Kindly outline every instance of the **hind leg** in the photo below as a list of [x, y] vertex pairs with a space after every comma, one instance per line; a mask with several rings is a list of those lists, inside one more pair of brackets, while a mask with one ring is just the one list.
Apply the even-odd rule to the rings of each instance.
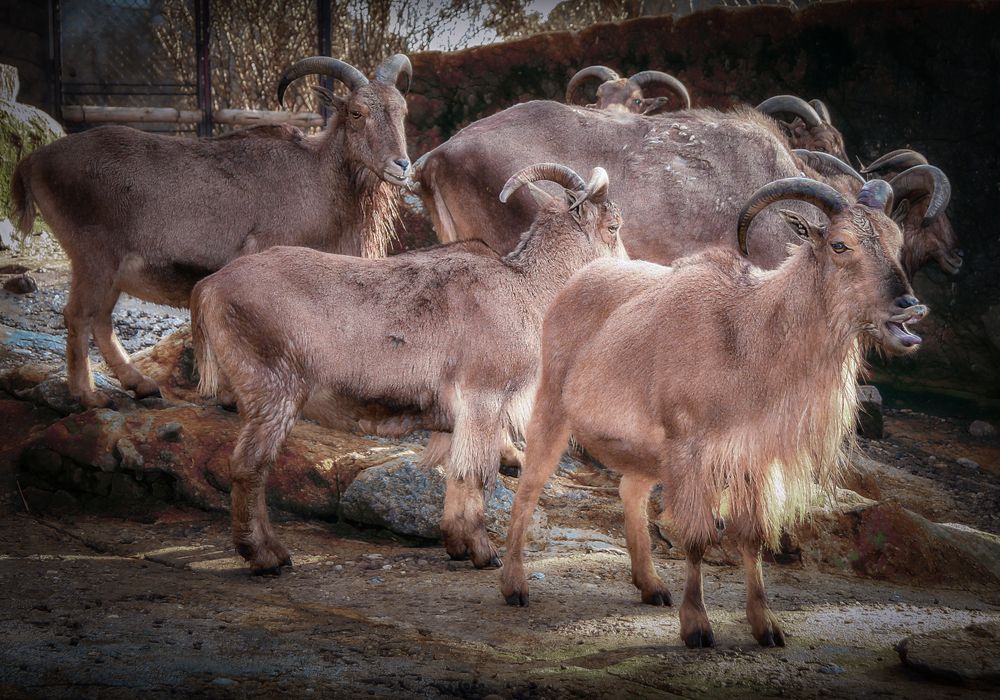
[[93, 318], [93, 335], [102, 356], [125, 390], [132, 390], [137, 398], [161, 395], [154, 381], [140, 372], [131, 361], [121, 344], [114, 330], [112, 322], [112, 313], [121, 293], [116, 287], [105, 290], [104, 297]]
[[540, 389], [527, 431], [527, 447], [510, 520], [506, 545], [507, 566], [503, 569], [501, 577], [501, 593], [509, 606], [527, 606], [529, 601], [528, 583], [524, 574], [523, 551], [526, 535], [541, 492], [546, 482], [556, 470], [569, 438], [570, 430], [569, 424], [558, 405], [557, 393], [545, 394]]
[[632, 474], [623, 474], [619, 490], [624, 505], [626, 541], [631, 560], [633, 584], [640, 590], [643, 602], [652, 605], [671, 605], [671, 596], [662, 579], [656, 574], [651, 555], [651, 543], [649, 534], [648, 511], [648, 503], [650, 490], [655, 483], [655, 479]]
[[470, 394], [457, 413], [446, 469], [448, 479], [442, 528], [448, 553], [453, 559], [471, 558], [476, 568], [496, 568], [502, 565], [495, 547], [490, 542], [485, 523], [485, 486], [495, 484], [498, 468], [497, 459], [501, 443], [501, 407], [499, 401], [492, 401], [491, 397]]
[[[246, 417], [238, 437], [231, 462], [231, 508], [233, 539], [238, 553], [249, 562], [254, 574], [279, 574], [281, 566], [291, 566], [289, 553], [276, 537], [270, 523], [266, 503], [265, 485], [269, 468], [276, 458], [299, 413], [302, 401], [290, 396], [281, 396], [280, 389], [270, 394], [262, 392], [259, 396], [241, 400], [241, 411], [246, 411]], [[276, 383], [270, 389], [281, 386]]]
[[95, 319], [102, 304], [102, 297], [111, 285], [111, 281], [107, 274], [99, 270], [90, 269], [74, 260], [72, 264], [72, 279], [67, 303], [63, 311], [64, 320], [67, 331], [66, 349], [67, 371], [67, 380], [70, 393], [86, 409], [108, 407], [113, 403], [110, 397], [104, 392], [96, 389], [89, 359], [89, 342]]

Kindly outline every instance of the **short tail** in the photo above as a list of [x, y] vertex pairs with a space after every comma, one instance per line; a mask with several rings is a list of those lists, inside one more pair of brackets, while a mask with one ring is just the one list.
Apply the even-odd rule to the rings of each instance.
[[30, 187], [29, 173], [31, 154], [18, 162], [14, 170], [11, 181], [12, 213], [16, 228], [23, 237], [32, 233], [36, 212], [35, 204]]
[[199, 376], [199, 393], [206, 397], [213, 397], [217, 395], [220, 383], [220, 369], [205, 324], [205, 315], [210, 309], [212, 302], [210, 288], [200, 282], [193, 288], [190, 305], [192, 336], [196, 365]]

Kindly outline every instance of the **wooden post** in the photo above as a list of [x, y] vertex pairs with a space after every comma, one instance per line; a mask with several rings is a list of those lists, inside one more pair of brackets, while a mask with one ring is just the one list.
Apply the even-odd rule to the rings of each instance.
[[198, 126], [198, 136], [211, 136], [213, 128], [210, 47], [211, 34], [210, 21], [210, 0], [195, 0], [195, 22], [196, 44], [197, 78], [197, 103], [203, 117]]

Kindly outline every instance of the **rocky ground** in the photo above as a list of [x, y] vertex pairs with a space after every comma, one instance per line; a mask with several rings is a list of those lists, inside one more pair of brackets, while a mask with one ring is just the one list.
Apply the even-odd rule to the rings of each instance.
[[[429, 531], [406, 529], [375, 505], [344, 507], [366, 480], [386, 492], [399, 480], [434, 493], [437, 476], [413, 474], [421, 438], [399, 443], [335, 433], [305, 424], [298, 425], [270, 488], [279, 535], [290, 548], [295, 567], [278, 578], [252, 578], [231, 550], [226, 509], [226, 457], [239, 419], [219, 408], [191, 405], [179, 379], [165, 401], [132, 402], [121, 396], [117, 411], [78, 413], [61, 391], [61, 311], [67, 279], [65, 262], [54, 256], [0, 262], [26, 265], [40, 288], [27, 296], [0, 292], [0, 369], [14, 370], [0, 384], [0, 586], [6, 593], [0, 607], [0, 695], [14, 697], [120, 697], [186, 694], [226, 697], [357, 695], [404, 697], [568, 697], [613, 695], [645, 697], [994, 697], [1000, 677], [1000, 537], [1000, 494], [1000, 440], [986, 428], [1000, 424], [986, 406], [940, 413], [933, 404], [889, 404], [883, 440], [863, 440], [850, 482], [836, 503], [823, 502], [812, 522], [792, 533], [765, 573], [773, 607], [786, 626], [788, 647], [767, 650], [757, 647], [744, 620], [744, 575], [725, 546], [711, 553], [704, 587], [719, 646], [694, 652], [680, 644], [676, 609], [644, 606], [630, 583], [615, 476], [570, 459], [545, 490], [528, 563], [533, 591], [529, 609], [508, 608], [497, 593], [498, 574], [449, 561]], [[186, 321], [182, 312], [123, 299], [115, 323], [130, 352], [149, 345]], [[683, 585], [684, 563], [662, 523], [656, 527], [656, 567], [677, 598]], [[175, 377], [184, 354], [183, 340], [161, 345], [143, 360]], [[498, 533], [516, 480], [505, 476], [496, 503]]]

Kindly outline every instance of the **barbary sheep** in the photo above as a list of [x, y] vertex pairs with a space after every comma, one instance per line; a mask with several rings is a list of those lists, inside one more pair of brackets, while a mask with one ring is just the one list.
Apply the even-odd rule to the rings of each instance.
[[158, 394], [156, 383], [136, 370], [114, 333], [111, 314], [122, 291], [156, 303], [186, 307], [194, 283], [236, 258], [280, 244], [305, 246], [352, 255], [383, 256], [394, 233], [397, 188], [404, 183], [409, 167], [404, 130], [406, 103], [394, 84], [401, 73], [409, 81], [412, 71], [409, 60], [400, 53], [383, 61], [371, 82], [350, 64], [328, 57], [307, 58], [285, 70], [278, 97], [292, 80], [311, 74], [327, 75], [346, 83], [351, 94], [337, 101], [326, 129], [310, 137], [291, 127], [261, 126], [203, 139], [157, 135], [122, 126], [105, 126], [62, 138], [22, 158], [13, 174], [12, 197], [19, 230], [30, 232], [37, 207], [71, 260], [72, 280], [64, 316], [67, 329], [67, 370], [70, 393], [86, 408], [111, 405], [110, 397], [95, 388], [87, 357], [91, 334], [105, 360], [124, 388], [141, 397]]
[[[832, 123], [828, 108], [821, 100], [815, 99], [808, 102], [794, 95], [778, 95], [767, 99], [756, 106], [757, 110], [774, 118], [785, 135], [791, 147], [828, 153], [844, 161], [848, 160], [842, 134]], [[789, 114], [794, 118], [789, 122], [778, 119], [779, 114]]]
[[[539, 213], [515, 250], [503, 258], [480, 241], [468, 241], [371, 260], [328, 254], [304, 248], [282, 247], [238, 259], [195, 285], [191, 303], [193, 334], [202, 392], [212, 394], [223, 377], [236, 397], [243, 423], [232, 457], [232, 521], [235, 546], [255, 572], [276, 572], [291, 559], [269, 526], [264, 490], [267, 473], [300, 412], [319, 420], [350, 405], [382, 414], [370, 422], [373, 432], [391, 436], [422, 428], [435, 431], [436, 449], [446, 449], [447, 490], [442, 526], [447, 550], [453, 558], [470, 558], [479, 569], [501, 564], [484, 528], [484, 489], [496, 480], [498, 454], [508, 436], [523, 434], [538, 376], [542, 317], [550, 301], [575, 271], [599, 257], [626, 257], [618, 235], [622, 218], [616, 205], [607, 199], [608, 179], [604, 169], [595, 168], [588, 183], [565, 166], [538, 163], [509, 178], [500, 197], [503, 201], [527, 184], [541, 201]], [[560, 193], [552, 198], [533, 183], [546, 180], [559, 184]]]
[[628, 78], [623, 78], [607, 66], [595, 65], [580, 70], [571, 78], [566, 91], [566, 103], [574, 104], [583, 85], [592, 80], [602, 81], [597, 90], [597, 102], [586, 106], [604, 110], [615, 110], [647, 115], [659, 113], [667, 109], [670, 101], [667, 97], [646, 98], [643, 91], [655, 85], [662, 85], [669, 89], [681, 103], [681, 109], [689, 109], [692, 103], [686, 87], [678, 79], [664, 72], [649, 70], [637, 73]]
[[[724, 112], [708, 109], [696, 109], [651, 117], [575, 107], [549, 101], [536, 101], [518, 105], [471, 124], [419, 159], [414, 166], [412, 188], [421, 196], [441, 240], [451, 241], [482, 234], [490, 246], [503, 252], [511, 250], [536, 209], [532, 199], [521, 193], [504, 209], [495, 200], [507, 174], [538, 159], [561, 161], [577, 168], [600, 162], [610, 173], [612, 198], [622, 206], [626, 249], [631, 257], [664, 264], [715, 245], [735, 246], [729, 229], [741, 205], [757, 188], [776, 179], [805, 175], [819, 178], [820, 173], [808, 172], [773, 119], [747, 107]], [[777, 214], [766, 212], [757, 226], [764, 228], [751, 258], [756, 264], [773, 269], [785, 258], [789, 244], [797, 241]], [[927, 216], [938, 216], [948, 203], [940, 195], [950, 190], [936, 168], [933, 177], [923, 177], [918, 187], [897, 192], [896, 204], [925, 197], [933, 189]], [[864, 180], [840, 175], [830, 183], [852, 198]], [[904, 232], [904, 256], [911, 246], [909, 222]]]
[[701, 563], [706, 547], [718, 542], [723, 529], [738, 542], [747, 574], [747, 615], [755, 638], [763, 646], [785, 645], [781, 625], [768, 606], [762, 578], [761, 544], [775, 545], [780, 529], [805, 514], [816, 482], [832, 486], [844, 466], [858, 406], [855, 382], [867, 345], [876, 345], [888, 354], [912, 353], [922, 341], [905, 325], [922, 319], [928, 310], [916, 300], [898, 260], [903, 235], [884, 210], [891, 210], [892, 190], [884, 180], [868, 181], [854, 201], [822, 182], [793, 177], [771, 183], [755, 192], [739, 213], [737, 242], [744, 257], [748, 252], [747, 232], [766, 206], [786, 199], [809, 202], [827, 215], [830, 225], [819, 228], [795, 212], [782, 210], [781, 215], [804, 242], [774, 270], [762, 270], [731, 250], [716, 248], [678, 261], [673, 269], [644, 262], [595, 262], [573, 277], [548, 309], [543, 328], [541, 380], [528, 428], [526, 454], [508, 532], [506, 565], [501, 576], [501, 592], [510, 606], [529, 604], [522, 556], [525, 533], [543, 485], [555, 469], [570, 435], [604, 464], [623, 474], [620, 487], [633, 580], [646, 603], [671, 604], [669, 591], [652, 566], [646, 509], [650, 487], [657, 482], [687, 556], [687, 579], [680, 611], [681, 637], [690, 648], [714, 645], [714, 636], [703, 602]]

